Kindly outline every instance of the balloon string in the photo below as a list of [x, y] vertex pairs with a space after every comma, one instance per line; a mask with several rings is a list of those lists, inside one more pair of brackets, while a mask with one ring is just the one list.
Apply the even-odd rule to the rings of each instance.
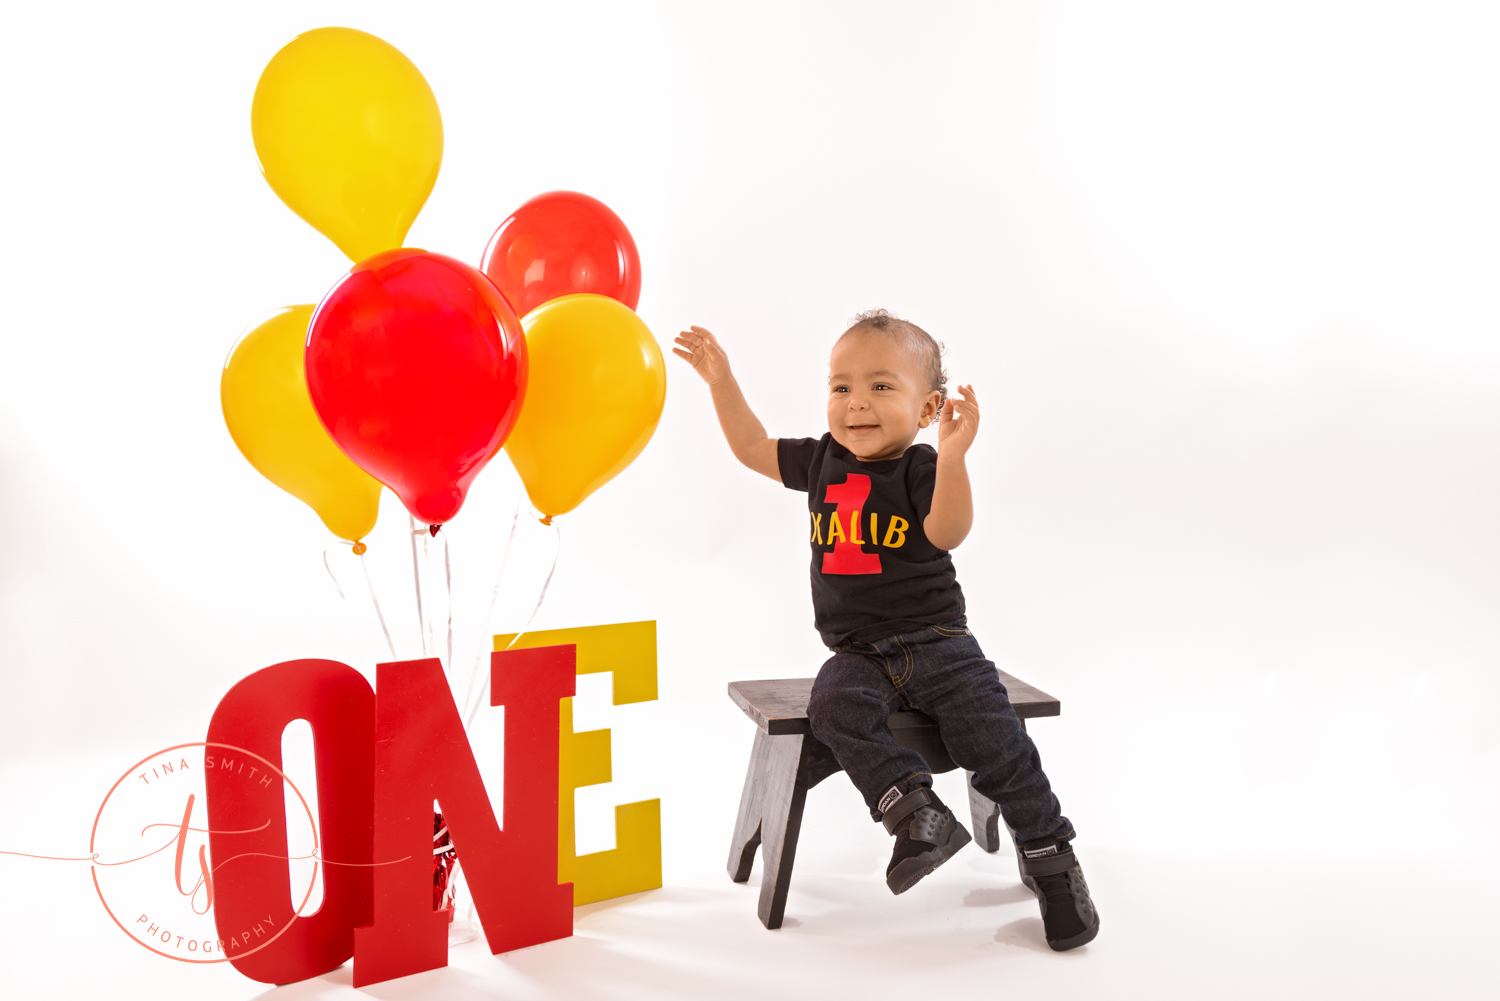
[[[540, 611], [557, 568], [560, 554], [560, 527], [553, 523], [555, 538], [554, 560], [539, 593], [536, 604], [521, 631], [516, 634], [504, 649], [509, 650], [524, 636]], [[471, 707], [465, 723], [466, 727], [471, 726], [489, 689], [489, 677], [486, 673], [477, 702]]]
[[347, 599], [336, 577], [333, 572], [329, 563], [328, 556], [329, 548], [325, 548], [322, 557], [325, 568], [341, 599], [347, 601]]
[[445, 667], [451, 676], [454, 667], [453, 654], [453, 598], [450, 553], [447, 533], [442, 533], [444, 556], [444, 563], [447, 599], [447, 658], [445, 662]]
[[560, 554], [560, 528], [555, 523], [553, 526], [555, 537], [554, 560], [540, 591], [536, 604], [521, 631], [516, 634], [506, 646], [506, 650], [511, 649], [527, 631], [541, 609], [557, 567]]
[[416, 531], [414, 520], [409, 513], [408, 518], [411, 530], [410, 536], [415, 595], [417, 612], [419, 619], [419, 635], [422, 646], [422, 654], [425, 658], [428, 654], [427, 633], [417, 552]]
[[466, 713], [474, 695], [474, 688], [486, 659], [485, 655], [490, 644], [490, 624], [512, 550], [519, 521], [519, 515], [526, 500], [524, 496], [518, 501], [491, 595], [481, 626], [482, 641], [480, 649], [476, 655], [464, 698]]
[[375, 591], [368, 567], [362, 553], [359, 558], [371, 600], [393, 661], [397, 659], [395, 649]]
[[[435, 611], [432, 607], [429, 599], [424, 620], [425, 636], [425, 642], [424, 651], [430, 651], [427, 655], [431, 656], [437, 654], [437, 647], [435, 642], [433, 618]], [[421, 533], [421, 562], [424, 576], [430, 576], [431, 564], [429, 548], [430, 539], [436, 535], [434, 530], [426, 533]]]

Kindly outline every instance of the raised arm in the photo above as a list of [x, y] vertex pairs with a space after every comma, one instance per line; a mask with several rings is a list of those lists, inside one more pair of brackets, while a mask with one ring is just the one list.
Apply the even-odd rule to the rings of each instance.
[[721, 429], [735, 457], [745, 466], [781, 483], [776, 440], [768, 437], [763, 426], [751, 409], [732, 373], [725, 353], [711, 332], [698, 326], [694, 326], [676, 336], [673, 353], [687, 361], [709, 386]]
[[973, 524], [973, 503], [965, 456], [977, 433], [979, 413], [973, 386], [957, 387], [960, 400], [947, 398], [939, 415], [939, 440], [936, 479], [930, 512], [923, 524], [924, 533], [933, 545], [945, 550], [955, 549], [967, 536]]

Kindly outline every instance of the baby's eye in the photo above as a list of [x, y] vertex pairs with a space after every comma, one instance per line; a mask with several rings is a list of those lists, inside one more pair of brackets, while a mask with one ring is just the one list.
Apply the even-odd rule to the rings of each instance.
[[877, 390], [884, 390], [893, 388], [890, 385], [881, 383], [879, 384], [875, 384], [874, 389]]
[[833, 388], [833, 392], [838, 393], [848, 393], [848, 388], [844, 386], [837, 386]]

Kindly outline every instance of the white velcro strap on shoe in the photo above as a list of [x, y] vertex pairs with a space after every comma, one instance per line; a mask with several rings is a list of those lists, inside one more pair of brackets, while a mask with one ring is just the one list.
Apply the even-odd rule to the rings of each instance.
[[1045, 876], [1058, 874], [1079, 866], [1076, 856], [1071, 850], [1057, 854], [1034, 859], [1028, 859], [1023, 856], [1020, 860], [1020, 867], [1024, 875], [1031, 876]]

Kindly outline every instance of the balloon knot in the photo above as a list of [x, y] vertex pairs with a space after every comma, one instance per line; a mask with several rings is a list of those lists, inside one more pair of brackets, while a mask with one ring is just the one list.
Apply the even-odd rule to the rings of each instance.
[[431, 537], [435, 537], [438, 533], [441, 527], [441, 524], [431, 524], [429, 527], [429, 532]]
[[552, 516], [549, 514], [543, 517], [539, 520], [541, 524], [550, 526], [552, 523]]
[[356, 541], [351, 548], [354, 555], [363, 555], [367, 550], [367, 546], [361, 541]]

